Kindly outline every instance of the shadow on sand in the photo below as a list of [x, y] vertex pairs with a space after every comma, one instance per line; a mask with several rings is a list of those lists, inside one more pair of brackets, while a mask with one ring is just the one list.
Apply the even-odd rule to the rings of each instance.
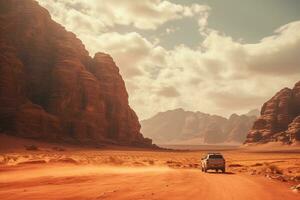
[[218, 174], [231, 175], [235, 174], [236, 173], [230, 172], [226, 172], [224, 173], [212, 171], [207, 171], [207, 173], [212, 174]]

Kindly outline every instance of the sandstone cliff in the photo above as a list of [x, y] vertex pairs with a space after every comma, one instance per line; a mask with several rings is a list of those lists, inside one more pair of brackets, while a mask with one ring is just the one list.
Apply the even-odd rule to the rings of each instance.
[[103, 53], [97, 53], [94, 58], [90, 57], [82, 42], [72, 33], [67, 31], [63, 27], [52, 20], [47, 10], [41, 7], [34, 0], [0, 0], [0, 131], [24, 137], [39, 138], [60, 141], [75, 141], [83, 143], [97, 143], [108, 142], [117, 144], [151, 146], [151, 140], [144, 138], [140, 132], [140, 126], [136, 113], [128, 106], [128, 95], [118, 68], [110, 56]]
[[229, 119], [220, 116], [205, 114], [207, 113], [185, 111], [182, 109], [177, 109], [164, 112], [160, 112], [153, 117], [149, 119], [141, 121], [142, 131], [145, 136], [152, 138], [154, 142], [161, 144], [206, 144], [229, 143], [242, 143], [245, 141], [247, 133], [250, 129], [257, 116], [251, 116], [232, 114]]
[[277, 94], [264, 104], [261, 110], [261, 115], [255, 122], [247, 137], [246, 144], [253, 143], [281, 142], [287, 144], [297, 144], [300, 140], [300, 82], [295, 84], [294, 89], [285, 88], [278, 92]]

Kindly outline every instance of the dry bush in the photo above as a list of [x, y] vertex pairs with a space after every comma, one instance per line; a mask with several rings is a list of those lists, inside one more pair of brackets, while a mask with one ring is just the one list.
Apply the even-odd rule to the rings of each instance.
[[0, 155], [0, 164], [6, 164], [7, 162], [7, 157], [5, 156]]
[[150, 160], [147, 162], [151, 165], [154, 165], [155, 161], [154, 163], [154, 160]]
[[283, 174], [283, 171], [282, 170], [278, 168], [279, 167], [275, 165], [271, 165], [267, 164], [264, 169], [264, 170], [266, 173], [279, 174]]
[[180, 168], [184, 167], [183, 163], [178, 161], [169, 160], [164, 163], [169, 167], [174, 168]]
[[108, 161], [109, 164], [121, 165], [125, 162], [123, 160], [117, 157], [111, 156], [109, 156]]

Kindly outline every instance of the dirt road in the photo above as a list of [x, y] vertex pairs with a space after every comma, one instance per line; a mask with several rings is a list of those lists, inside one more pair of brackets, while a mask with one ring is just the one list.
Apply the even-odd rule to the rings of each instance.
[[108, 199], [112, 200], [117, 199], [131, 200], [146, 199], [166, 200], [170, 199], [175, 200], [192, 199], [215, 200], [264, 200], [268, 199], [277, 200], [295, 200], [300, 198], [299, 194], [293, 193], [286, 184], [261, 177], [248, 176], [237, 174], [229, 174], [203, 173], [199, 170], [193, 169], [172, 169], [161, 167], [147, 167], [141, 168], [77, 166], [49, 166], [37, 167], [35, 164], [34, 168], [29, 166], [15, 169], [4, 169], [0, 170], [0, 200], [53, 199], [54, 200], [64, 199], [68, 200], [95, 199]]

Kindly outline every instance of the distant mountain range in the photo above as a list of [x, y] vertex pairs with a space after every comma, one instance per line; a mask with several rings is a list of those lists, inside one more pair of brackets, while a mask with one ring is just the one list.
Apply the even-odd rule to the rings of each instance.
[[141, 131], [146, 137], [150, 137], [156, 144], [188, 144], [192, 145], [199, 144], [216, 144], [225, 143], [232, 144], [243, 143], [245, 140], [248, 132], [251, 128], [259, 113], [257, 109], [249, 111], [249, 112], [243, 115], [232, 114], [228, 119], [221, 116], [208, 114], [200, 112], [196, 112], [186, 111], [180, 108], [179, 109], [171, 110], [165, 112], [161, 112], [150, 118], [140, 122], [142, 127]]

